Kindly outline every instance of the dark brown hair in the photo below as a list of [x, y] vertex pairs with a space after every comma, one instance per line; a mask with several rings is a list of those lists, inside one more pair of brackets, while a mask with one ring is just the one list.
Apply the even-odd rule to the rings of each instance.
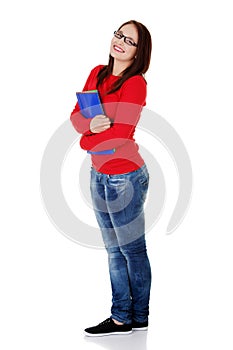
[[[129, 21], [124, 23], [117, 29], [120, 30], [124, 26], [128, 24], [132, 24], [135, 26], [138, 33], [138, 42], [136, 56], [132, 64], [123, 71], [120, 77], [113, 85], [110, 91], [108, 91], [108, 94], [112, 93], [118, 90], [127, 79], [135, 75], [141, 75], [145, 74], [149, 67], [151, 55], [152, 45], [150, 32], [148, 30], [143, 24], [134, 20]], [[108, 64], [103, 67], [98, 74], [97, 79], [97, 87], [102, 84], [105, 79], [112, 74], [114, 59], [110, 54], [109, 56], [109, 60]]]

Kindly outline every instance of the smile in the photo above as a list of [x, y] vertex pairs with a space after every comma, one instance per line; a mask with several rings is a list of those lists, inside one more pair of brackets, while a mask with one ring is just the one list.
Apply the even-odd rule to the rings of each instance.
[[123, 53], [125, 52], [122, 48], [116, 45], [113, 45], [114, 50], [118, 52]]

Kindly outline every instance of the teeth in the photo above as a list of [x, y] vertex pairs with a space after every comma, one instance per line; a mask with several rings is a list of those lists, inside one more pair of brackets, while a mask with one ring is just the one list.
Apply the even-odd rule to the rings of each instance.
[[114, 46], [115, 50], [116, 50], [120, 52], [124, 52], [122, 49], [117, 46]]

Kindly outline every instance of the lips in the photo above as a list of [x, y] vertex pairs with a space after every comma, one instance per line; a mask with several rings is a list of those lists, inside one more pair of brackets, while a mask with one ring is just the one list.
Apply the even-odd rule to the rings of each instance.
[[121, 47], [117, 45], [113, 45], [114, 50], [120, 53], [124, 53], [125, 52]]

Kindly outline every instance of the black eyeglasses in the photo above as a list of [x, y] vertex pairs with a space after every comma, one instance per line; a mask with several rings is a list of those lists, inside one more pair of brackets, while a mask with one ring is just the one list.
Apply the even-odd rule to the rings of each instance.
[[122, 32], [118, 31], [114, 31], [114, 36], [119, 39], [120, 39], [124, 38], [124, 42], [130, 46], [134, 46], [137, 47], [137, 45], [133, 40], [132, 38], [127, 37], [122, 34]]

